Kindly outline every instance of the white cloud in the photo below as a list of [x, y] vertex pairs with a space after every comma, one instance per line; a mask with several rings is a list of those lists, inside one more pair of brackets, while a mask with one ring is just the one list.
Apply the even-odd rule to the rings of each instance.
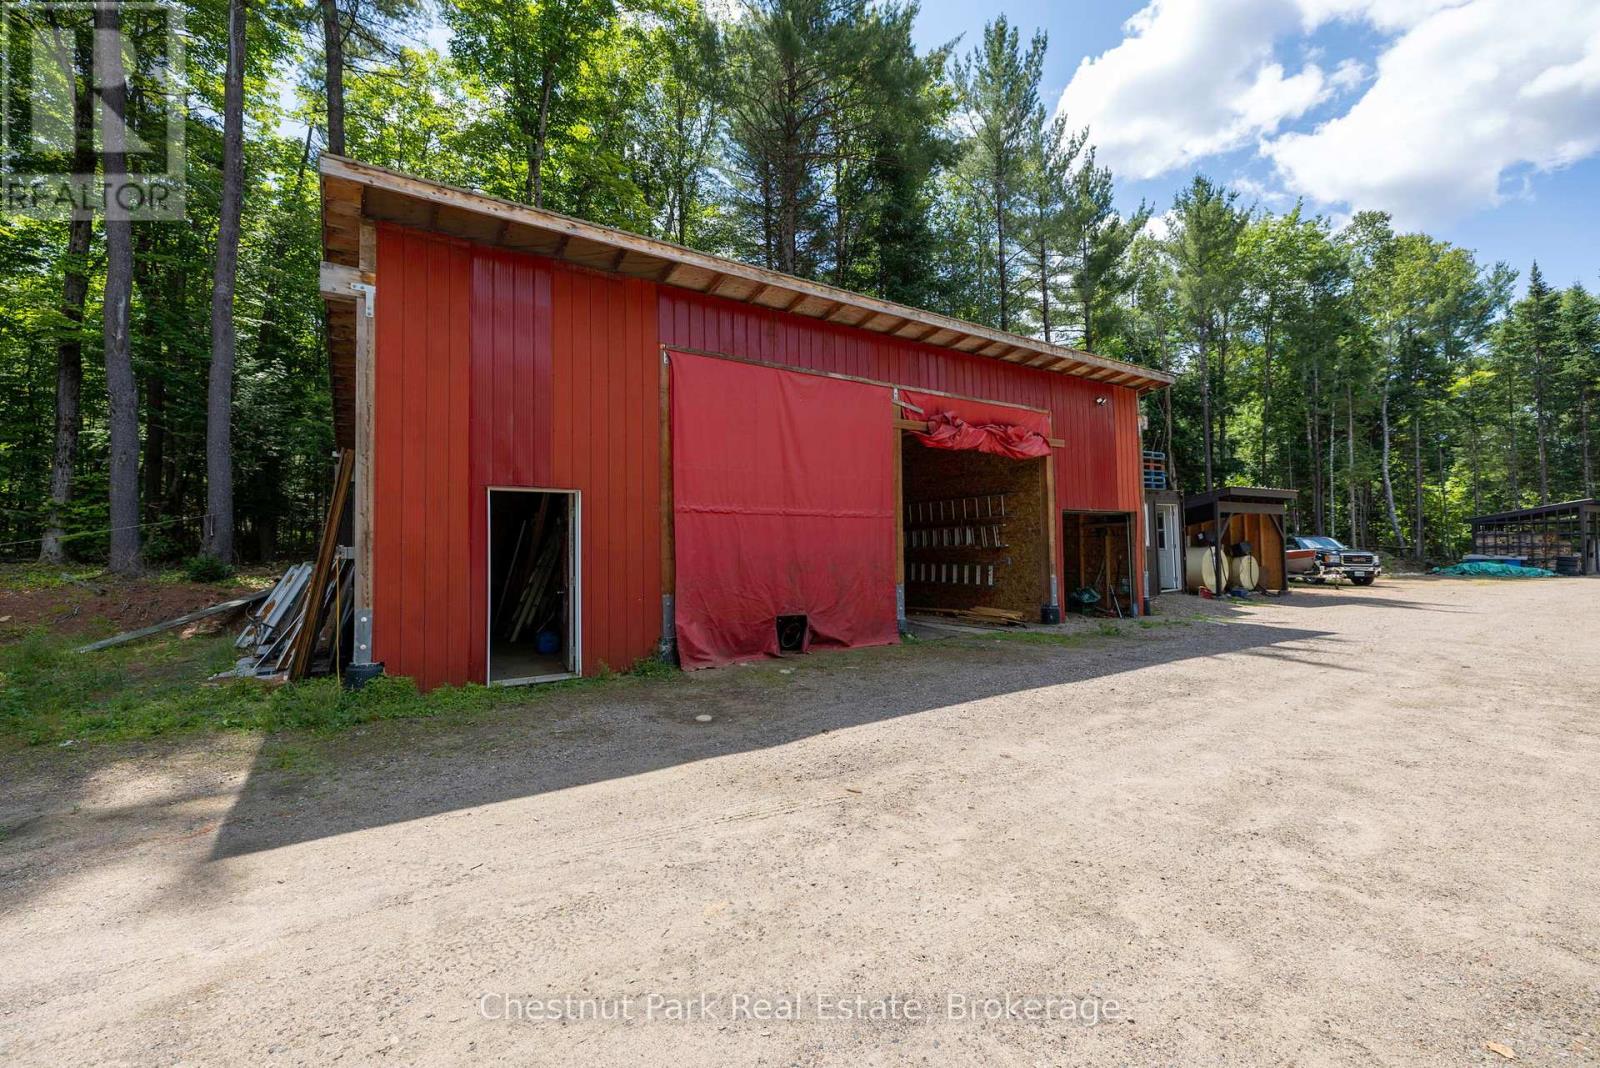
[[1083, 60], [1059, 102], [1075, 126], [1087, 123], [1101, 159], [1120, 175], [1147, 179], [1217, 153], [1252, 144], [1308, 111], [1330, 93], [1328, 78], [1315, 62], [1291, 74], [1273, 56], [1275, 39], [1300, 30], [1304, 15], [1295, 0], [1154, 0], [1126, 23], [1127, 37], [1109, 52]]
[[1417, 15], [1379, 56], [1376, 75], [1366, 92], [1348, 111], [1308, 132], [1292, 132], [1266, 139], [1262, 147], [1289, 188], [1319, 202], [1393, 211], [1400, 225], [1415, 226], [1450, 219], [1500, 202], [1505, 176], [1519, 167], [1552, 170], [1600, 151], [1600, 7], [1591, 0], [1477, 0]]
[[[1494, 205], [1505, 197], [1509, 176], [1565, 166], [1600, 151], [1600, 4], [1593, 0], [1153, 0], [1126, 23], [1126, 38], [1102, 55], [1084, 59], [1059, 102], [1075, 126], [1087, 123], [1101, 160], [1122, 176], [1142, 180], [1183, 168], [1203, 166], [1207, 157], [1252, 145], [1274, 165], [1281, 189], [1327, 207], [1390, 209], [1402, 225], [1424, 225]], [[1384, 37], [1373, 69], [1354, 56], [1328, 57], [1307, 36], [1338, 20], [1368, 26]], [[1343, 97], [1355, 100], [1343, 113], [1311, 129], [1294, 128], [1312, 109]], [[1301, 55], [1300, 69], [1290, 72], [1281, 55]]]

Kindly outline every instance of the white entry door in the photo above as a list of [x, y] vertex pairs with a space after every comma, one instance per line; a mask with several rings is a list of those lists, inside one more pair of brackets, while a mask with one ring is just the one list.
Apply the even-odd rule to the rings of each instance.
[[1180, 589], [1182, 584], [1180, 545], [1181, 540], [1178, 534], [1178, 509], [1176, 504], [1159, 504], [1155, 510], [1155, 537], [1158, 560], [1158, 578], [1161, 592], [1168, 592]]

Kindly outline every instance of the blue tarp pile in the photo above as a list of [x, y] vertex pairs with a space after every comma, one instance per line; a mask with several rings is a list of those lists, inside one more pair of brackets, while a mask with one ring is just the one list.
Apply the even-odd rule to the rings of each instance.
[[1462, 562], [1449, 567], [1431, 569], [1430, 573], [1451, 576], [1503, 577], [1512, 578], [1554, 577], [1556, 572], [1542, 568], [1522, 566], [1486, 561]]

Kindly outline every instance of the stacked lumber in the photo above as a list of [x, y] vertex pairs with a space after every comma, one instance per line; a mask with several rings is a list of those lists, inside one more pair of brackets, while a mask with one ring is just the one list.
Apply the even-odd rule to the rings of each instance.
[[354, 470], [354, 452], [346, 449], [340, 453], [333, 491], [315, 560], [291, 567], [251, 617], [235, 646], [248, 651], [231, 674], [241, 677], [257, 677], [294, 682], [310, 675], [336, 672], [341, 664], [341, 637], [354, 620], [354, 565], [352, 549], [338, 544], [339, 533], [349, 502]]
[[507, 641], [516, 642], [528, 634], [535, 634], [556, 618], [561, 608], [563, 520], [558, 510], [553, 514], [549, 506], [549, 496], [544, 496], [534, 518], [520, 523], [512, 551], [511, 561], [502, 589], [494, 622], [496, 633]]
[[[291, 566], [263, 601], [258, 601], [247, 615], [245, 627], [234, 644], [244, 653], [231, 676], [284, 680], [311, 674], [330, 674], [336, 667], [336, 634], [341, 634], [354, 622], [354, 563], [347, 557], [338, 559], [334, 574], [320, 588], [320, 596], [313, 597], [314, 564], [308, 561]], [[291, 675], [296, 649], [309, 648], [305, 675]], [[307, 633], [308, 620], [318, 620], [315, 633]]]

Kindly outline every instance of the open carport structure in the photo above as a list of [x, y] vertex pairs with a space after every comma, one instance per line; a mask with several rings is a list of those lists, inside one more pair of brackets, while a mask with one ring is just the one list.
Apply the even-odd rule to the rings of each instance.
[[1516, 559], [1527, 565], [1545, 568], [1566, 574], [1600, 575], [1600, 499], [1589, 498], [1479, 516], [1470, 519], [1474, 555]]
[[[1246, 588], [1283, 593], [1288, 591], [1285, 520], [1286, 504], [1297, 496], [1295, 491], [1277, 488], [1224, 486], [1199, 494], [1184, 497], [1186, 560], [1194, 565], [1196, 554], [1209, 555], [1218, 564], [1247, 557], [1256, 563], [1254, 582], [1238, 582], [1238, 567], [1215, 567], [1216, 575], [1233, 574], [1226, 583], [1212, 579], [1213, 592], [1222, 594], [1227, 586], [1237, 584]], [[1194, 593], [1207, 584], [1200, 576], [1204, 569], [1192, 565], [1187, 569], [1187, 585]]]
[[324, 262], [338, 444], [355, 452], [353, 504], [357, 662], [379, 662], [428, 686], [444, 683], [536, 681], [623, 667], [664, 647], [693, 667], [806, 648], [893, 642], [906, 607], [987, 607], [1049, 618], [1059, 611], [1062, 512], [1124, 513], [1136, 524], [1141, 504], [1139, 397], [1171, 380], [1145, 368], [1021, 337], [328, 155], [322, 159]]

